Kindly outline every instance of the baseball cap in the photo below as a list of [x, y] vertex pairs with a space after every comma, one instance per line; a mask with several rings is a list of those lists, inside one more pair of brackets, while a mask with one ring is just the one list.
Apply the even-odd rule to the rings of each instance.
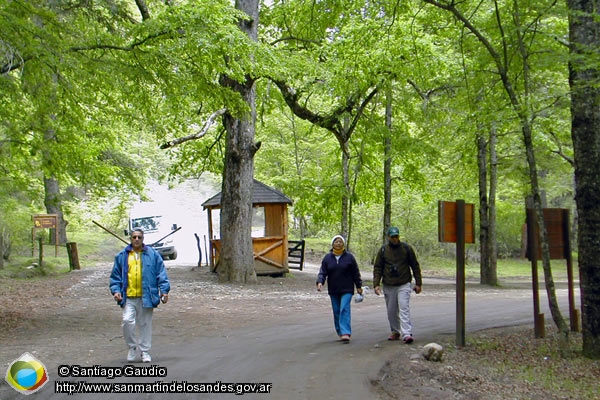
[[388, 229], [388, 236], [392, 237], [395, 236], [399, 236], [399, 229], [397, 227], [393, 227], [393, 226]]

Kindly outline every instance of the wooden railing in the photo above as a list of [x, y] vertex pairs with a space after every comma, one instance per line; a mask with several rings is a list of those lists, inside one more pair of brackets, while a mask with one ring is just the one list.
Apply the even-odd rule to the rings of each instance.
[[290, 269], [297, 269], [301, 271], [303, 270], [304, 258], [305, 240], [298, 240], [300, 241], [292, 240], [288, 240], [288, 265]]

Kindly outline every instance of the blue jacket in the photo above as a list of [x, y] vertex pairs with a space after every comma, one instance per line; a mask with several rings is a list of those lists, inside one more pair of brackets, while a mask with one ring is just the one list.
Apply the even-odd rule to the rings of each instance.
[[325, 255], [322, 261], [317, 280], [317, 283], [324, 284], [327, 279], [328, 294], [332, 295], [338, 295], [348, 293], [354, 293], [354, 287], [361, 288], [362, 284], [361, 276], [357, 262], [352, 253], [344, 251], [338, 260], [332, 252]]
[[[170, 283], [166, 271], [163, 260], [159, 253], [151, 247], [144, 245], [142, 251], [142, 304], [144, 308], [150, 308], [157, 307], [160, 302], [160, 296], [163, 294], [168, 294], [170, 290]], [[111, 295], [119, 291], [122, 295], [122, 301], [118, 303], [123, 308], [127, 297], [128, 273], [128, 256], [133, 247], [129, 245], [116, 255], [110, 279], [110, 289]]]

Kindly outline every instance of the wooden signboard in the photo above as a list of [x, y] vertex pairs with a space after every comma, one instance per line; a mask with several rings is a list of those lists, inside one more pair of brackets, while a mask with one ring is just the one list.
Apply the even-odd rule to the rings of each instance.
[[[576, 307], [575, 303], [574, 284], [573, 263], [570, 239], [570, 213], [568, 209], [550, 208], [542, 208], [543, 213], [544, 225], [546, 229], [549, 247], [550, 259], [565, 259], [567, 266], [569, 309], [571, 330], [575, 332], [579, 332], [579, 311]], [[539, 224], [538, 225], [535, 210], [531, 208], [526, 208], [527, 230], [527, 258], [531, 261], [532, 267], [532, 281], [535, 337], [541, 338], [545, 336], [544, 314], [540, 313], [539, 298], [539, 287], [537, 267], [537, 260], [542, 260], [542, 255]], [[536, 257], [532, 256], [535, 253]]]
[[[439, 241], [455, 243], [457, 242], [457, 221], [456, 217], [457, 213], [457, 202], [438, 201], [438, 216], [439, 220], [438, 227]], [[475, 243], [474, 214], [474, 205], [465, 203], [465, 243]]]
[[[544, 222], [546, 229], [549, 243], [550, 259], [567, 259], [568, 255], [567, 253], [569, 222], [569, 213], [567, 209], [551, 208], [543, 208]], [[532, 260], [530, 247], [537, 249], [537, 259], [541, 261], [542, 257], [539, 234], [539, 229], [534, 213], [532, 219], [535, 225], [535, 233], [532, 238], [535, 242], [528, 246], [527, 253], [528, 260]], [[528, 212], [534, 212], [532, 210]]]
[[465, 347], [466, 324], [465, 269], [466, 262], [465, 255], [465, 243], [474, 243], [475, 239], [474, 234], [474, 204], [465, 204], [464, 200], [458, 200], [454, 202], [438, 201], [438, 214], [439, 222], [438, 226], [439, 240], [442, 242], [451, 242], [456, 243], [456, 345], [460, 347]]
[[35, 215], [33, 216], [34, 228], [51, 228], [56, 229], [57, 227], [57, 218], [58, 220], [57, 214], [38, 214], [40, 215]]
[[[58, 245], [59, 241], [58, 226], [58, 214], [38, 214], [32, 216], [34, 228], [32, 230], [32, 257], [33, 255], [33, 244], [35, 240], [35, 231], [38, 229], [55, 229], [55, 256], [58, 257]], [[42, 254], [42, 250], [43, 249], [39, 248], [40, 254]]]

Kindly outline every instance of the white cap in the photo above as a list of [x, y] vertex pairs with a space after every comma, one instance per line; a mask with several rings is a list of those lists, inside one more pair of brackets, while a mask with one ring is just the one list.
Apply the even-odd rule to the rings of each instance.
[[344, 244], [345, 247], [345, 241], [344, 237], [340, 235], [337, 235], [332, 238], [331, 245], [333, 245], [334, 241], [338, 238], [340, 238]]

